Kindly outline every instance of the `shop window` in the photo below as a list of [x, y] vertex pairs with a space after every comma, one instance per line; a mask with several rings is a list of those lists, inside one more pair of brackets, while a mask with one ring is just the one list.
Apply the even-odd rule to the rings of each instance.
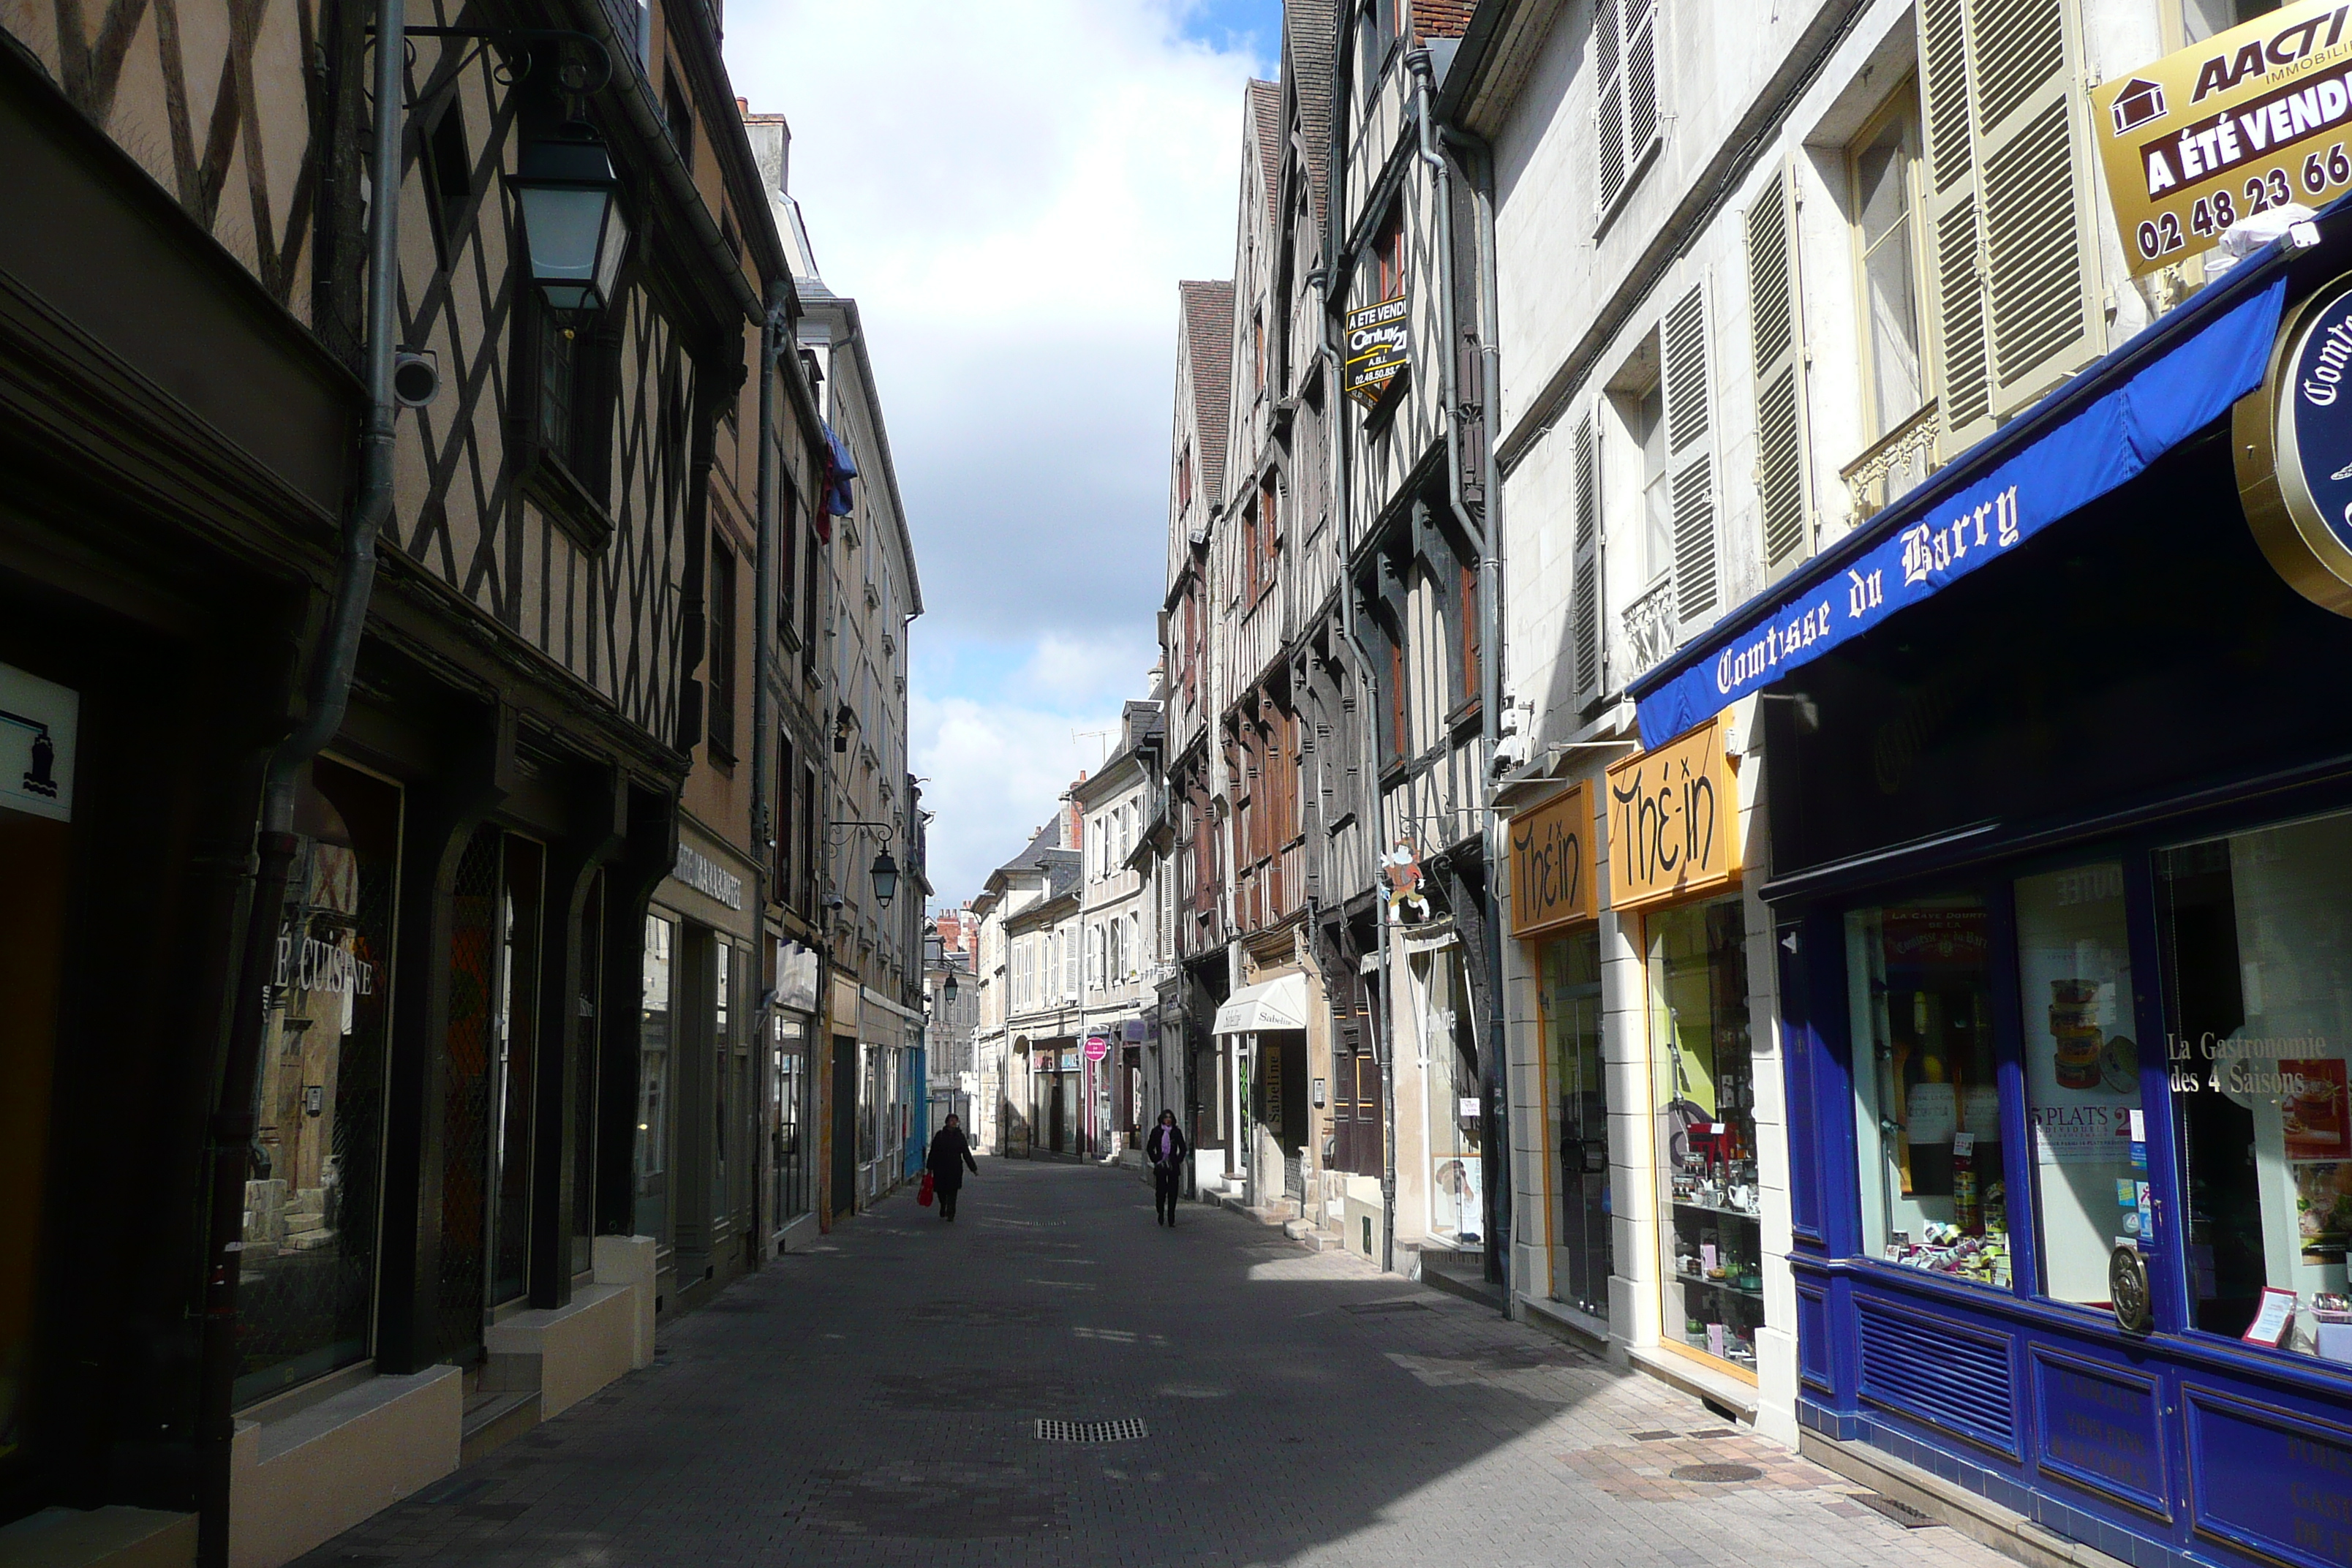
[[1855, 911], [1846, 917], [1864, 1246], [1887, 1261], [2007, 1288], [2010, 1282], [2007, 1205], [2000, 1143], [2003, 1112], [1991, 1026], [1988, 923], [1981, 900], [1956, 897]]
[[2166, 1024], [2187, 1230], [2188, 1291], [2196, 1328], [2352, 1363], [2352, 1305], [2347, 1305], [2347, 1251], [2352, 1245], [2352, 1108], [2347, 1108], [2347, 1039], [2352, 1037], [2352, 816], [2336, 816], [2193, 844], [2159, 854], [2157, 868], [2159, 932], [2168, 979]]
[[43, 1448], [33, 1397], [34, 1369], [44, 1363], [38, 1320], [53, 1075], [56, 1063], [74, 841], [71, 821], [78, 750], [79, 693], [0, 663], [0, 704], [13, 718], [0, 723], [0, 990], [8, 999], [0, 1015], [0, 1476], [14, 1479]]
[[303, 843], [289, 885], [262, 1046], [254, 1171], [246, 1186], [236, 1396], [243, 1405], [369, 1355], [385, 1097], [385, 1067], [401, 800], [397, 787], [321, 758], [304, 802]]
[[604, 958], [605, 877], [599, 871], [592, 879], [581, 918], [578, 1014], [574, 1061], [571, 1269], [575, 1276], [593, 1268], [595, 1224], [597, 1115], [601, 1030], [604, 1003], [602, 982]]
[[665, 1247], [668, 1239], [668, 1094], [677, 930], [675, 921], [650, 913], [646, 918], [643, 961], [640, 1023], [638, 1112], [635, 1130], [633, 1229], [635, 1235], [654, 1237]]
[[1483, 1244], [1483, 1165], [1481, 1096], [1467, 990], [1463, 982], [1459, 947], [1449, 947], [1412, 962], [1423, 992], [1416, 1042], [1423, 1075], [1431, 1175], [1429, 1192], [1431, 1233], [1442, 1242], [1475, 1248]]
[[709, 1211], [714, 1236], [723, 1225], [730, 1208], [729, 1181], [730, 1144], [728, 1137], [730, 1108], [734, 1101], [730, 1069], [735, 1058], [733, 990], [738, 968], [734, 948], [723, 940], [714, 942], [715, 970], [711, 996], [713, 1129], [709, 1164]]
[[527, 1290], [530, 1219], [531, 1141], [535, 1086], [543, 852], [538, 845], [514, 835], [505, 835], [502, 848], [501, 940], [497, 977], [498, 1009], [492, 1047], [496, 1054], [492, 1077], [494, 1188], [488, 1302], [495, 1305], [523, 1296]]
[[810, 1207], [803, 1139], [807, 1075], [807, 1038], [805, 1023], [780, 1009], [774, 1016], [772, 1058], [773, 1121], [771, 1127], [772, 1162], [774, 1182], [774, 1224], [778, 1228], [807, 1212]]
[[2107, 862], [2018, 880], [2015, 890], [2028, 1125], [2037, 1188], [2036, 1222], [2043, 1293], [2056, 1300], [2105, 1308], [2110, 1306], [2109, 1268], [2112, 1252], [2151, 1234], [2152, 1209], [2146, 1160], [2122, 868]]
[[1608, 1280], [1613, 1269], [1612, 1214], [1602, 1043], [1599, 933], [1596, 929], [1544, 943], [1540, 951], [1540, 1022], [1555, 1190], [1551, 1216], [1551, 1297], [1599, 1319], [1608, 1317]]
[[1752, 1372], [1756, 1365], [1755, 1335], [1764, 1321], [1759, 1193], [1756, 1154], [1753, 1077], [1743, 902], [1736, 898], [1660, 911], [1647, 920], [1654, 1152], [1658, 1172], [1662, 1337]]

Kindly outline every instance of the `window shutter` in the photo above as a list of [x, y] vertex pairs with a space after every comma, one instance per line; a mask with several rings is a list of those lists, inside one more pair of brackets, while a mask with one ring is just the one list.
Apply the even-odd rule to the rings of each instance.
[[2105, 334], [2094, 283], [2092, 184], [2080, 114], [2072, 94], [2079, 48], [2067, 0], [1920, 0], [1919, 25], [1929, 175], [1928, 222], [1933, 247], [1930, 322], [1939, 366], [1944, 451], [1958, 452], [2101, 352]]
[[1599, 515], [1599, 464], [1594, 420], [1589, 413], [1575, 426], [1571, 457], [1575, 517], [1572, 553], [1572, 660], [1575, 689], [1581, 701], [1598, 697], [1605, 684], [1606, 671]]
[[1612, 209], [1659, 136], [1657, 0], [1597, 0], [1591, 37], [1601, 88], [1597, 102], [1596, 142], [1600, 153], [1599, 204], [1602, 215]]
[[1597, 102], [1596, 144], [1599, 151], [1599, 195], [1601, 210], [1606, 213], [1624, 188], [1628, 169], [1625, 154], [1627, 110], [1622, 72], [1622, 0], [1597, 0], [1591, 34], [1601, 89]]
[[1751, 317], [1752, 353], [1758, 426], [1758, 484], [1767, 572], [1776, 572], [1810, 553], [1811, 542], [1804, 461], [1802, 331], [1796, 272], [1795, 213], [1792, 183], [1783, 168], [1748, 214], [1745, 228]]
[[1628, 9], [1625, 48], [1626, 168], [1631, 175], [1661, 133], [1657, 90], [1657, 23], [1659, 7], [1655, 0], [1626, 0]]
[[1674, 525], [1675, 579], [1677, 619], [1687, 626], [1713, 616], [1719, 600], [1717, 557], [1710, 455], [1705, 301], [1702, 291], [1695, 288], [1668, 311], [1662, 336], [1663, 376]]

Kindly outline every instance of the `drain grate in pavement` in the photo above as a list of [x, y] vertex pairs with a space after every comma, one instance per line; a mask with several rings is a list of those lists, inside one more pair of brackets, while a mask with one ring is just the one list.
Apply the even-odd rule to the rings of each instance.
[[1898, 1500], [1873, 1491], [1846, 1494], [1853, 1500], [1874, 1510], [1907, 1530], [1929, 1528], [1938, 1524], [1937, 1521]]
[[1393, 1299], [1348, 1306], [1343, 1309], [1355, 1315], [1381, 1315], [1408, 1311], [1424, 1311], [1428, 1310], [1425, 1304], [1417, 1300], [1402, 1299]]
[[1034, 1436], [1041, 1441], [1082, 1444], [1100, 1444], [1139, 1440], [1149, 1436], [1146, 1424], [1139, 1418], [1122, 1418], [1111, 1421], [1080, 1422], [1039, 1418], [1034, 1423]]
[[1734, 1430], [1727, 1428], [1710, 1428], [1695, 1431], [1689, 1434], [1690, 1438], [1696, 1440], [1707, 1440], [1737, 1437], [1739, 1434]]
[[1631, 1436], [1639, 1441], [1648, 1442], [1670, 1440], [1676, 1438], [1679, 1435], [1669, 1430], [1653, 1430], [1632, 1433]]
[[1760, 1479], [1763, 1473], [1759, 1468], [1746, 1465], [1717, 1463], [1703, 1463], [1679, 1467], [1670, 1472], [1675, 1479], [1689, 1481], [1722, 1484], [1747, 1481]]

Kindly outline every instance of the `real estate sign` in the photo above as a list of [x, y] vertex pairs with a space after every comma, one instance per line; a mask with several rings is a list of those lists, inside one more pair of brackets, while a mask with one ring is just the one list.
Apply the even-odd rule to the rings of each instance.
[[2300, 0], [2187, 47], [2094, 89], [2094, 123], [2116, 222], [2135, 276], [2154, 271], [2213, 247], [2234, 226], [2292, 202], [2315, 208], [2352, 187], [2352, 0]]
[[1407, 297], [1400, 296], [1348, 312], [1345, 318], [1344, 391], [1367, 408], [1377, 405], [1392, 380], [1409, 363], [1411, 322]]

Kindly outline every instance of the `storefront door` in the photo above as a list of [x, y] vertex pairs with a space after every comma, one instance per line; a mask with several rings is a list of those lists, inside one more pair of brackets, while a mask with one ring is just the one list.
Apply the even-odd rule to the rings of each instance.
[[857, 1071], [857, 1043], [852, 1036], [835, 1036], [830, 1091], [831, 1106], [831, 1209], [836, 1216], [853, 1212], [856, 1201]]
[[1545, 942], [1538, 946], [1540, 1022], [1553, 1190], [1550, 1214], [1551, 1296], [1596, 1318], [1608, 1318], [1608, 1281], [1613, 1267], [1611, 1179], [1602, 1049], [1599, 933], [1597, 928]]

